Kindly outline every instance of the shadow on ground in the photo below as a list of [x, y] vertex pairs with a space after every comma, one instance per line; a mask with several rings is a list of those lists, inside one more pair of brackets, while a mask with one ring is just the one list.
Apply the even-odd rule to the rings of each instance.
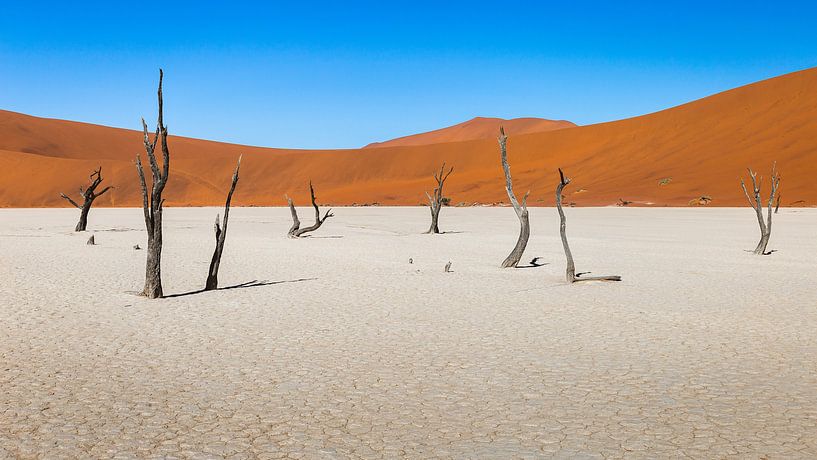
[[[313, 280], [317, 280], [317, 278], [301, 278], [301, 279], [278, 281], [262, 281], [254, 280], [234, 285], [221, 287], [213, 290], [218, 291], [235, 289], [239, 289], [257, 287], [288, 283], [300, 282]], [[198, 294], [205, 292], [208, 292], [204, 289], [197, 290], [183, 293], [173, 294], [164, 296], [164, 298], [172, 298]]]

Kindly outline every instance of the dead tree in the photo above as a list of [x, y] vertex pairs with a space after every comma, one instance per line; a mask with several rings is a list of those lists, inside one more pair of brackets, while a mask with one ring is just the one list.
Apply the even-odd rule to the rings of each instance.
[[753, 187], [754, 197], [750, 197], [743, 178], [740, 179], [741, 186], [748, 201], [750, 206], [755, 210], [761, 234], [760, 240], [753, 253], [757, 255], [767, 255], [771, 253], [766, 251], [771, 232], [772, 224], [772, 210], [780, 181], [780, 176], [776, 169], [776, 163], [773, 163], [770, 194], [768, 202], [767, 219], [764, 223], [763, 212], [763, 205], [761, 197], [762, 175], [759, 181], [756, 177], [756, 173], [751, 170], [751, 168], [747, 168]]
[[105, 193], [113, 187], [107, 186], [98, 193], [96, 193], [96, 190], [103, 180], [101, 173], [101, 166], [89, 176], [90, 184], [84, 189], [80, 186], [79, 193], [83, 200], [82, 206], [62, 192], [60, 196], [76, 207], [81, 210], [80, 218], [78, 223], [75, 228], [76, 232], [85, 231], [87, 226], [87, 217], [94, 200]]
[[567, 261], [566, 274], [566, 279], [568, 283], [572, 283], [580, 281], [589, 281], [593, 280], [602, 281], [621, 281], [621, 277], [617, 275], [590, 277], [582, 277], [580, 276], [591, 272], [576, 273], [574, 261], [571, 253], [566, 235], [566, 218], [562, 208], [562, 192], [565, 186], [570, 183], [570, 179], [565, 177], [561, 169], [559, 169], [560, 181], [556, 189], [556, 203], [558, 212], [560, 219], [560, 234]]
[[778, 194], [774, 211], [775, 215], [776, 214], [778, 213], [781, 201], [781, 195]]
[[429, 202], [431, 214], [431, 224], [429, 230], [424, 233], [431, 234], [439, 234], [438, 221], [440, 210], [444, 203], [443, 190], [444, 182], [453, 171], [453, 167], [450, 168], [446, 174], [445, 171], [445, 163], [444, 161], [439, 172], [434, 174], [434, 178], [438, 185], [434, 189], [433, 196], [426, 192]]
[[501, 154], [501, 161], [506, 182], [506, 190], [510, 201], [517, 215], [520, 222], [520, 233], [515, 247], [502, 263], [502, 268], [517, 267], [526, 247], [530, 234], [529, 214], [526, 203], [530, 190], [524, 196], [521, 205], [514, 194], [506, 150], [507, 140], [503, 127], [500, 127], [500, 135], [498, 138]]
[[[158, 117], [156, 130], [151, 142], [147, 126], [142, 118], [143, 134], [143, 141], [152, 174], [151, 190], [149, 194], [143, 168], [139, 155], [136, 156], [136, 167], [139, 178], [142, 193], [144, 218], [148, 237], [145, 284], [141, 294], [150, 298], [159, 298], [163, 296], [161, 277], [162, 225], [162, 213], [164, 200], [162, 194], [167, 183], [169, 172], [169, 151], [167, 143], [167, 128], [163, 122], [163, 100], [162, 91], [163, 73], [161, 68], [158, 89]], [[155, 149], [160, 139], [163, 162], [160, 170], [155, 153]]]
[[231, 186], [226, 199], [223, 222], [220, 227], [218, 214], [217, 214], [214, 227], [216, 244], [210, 265], [204, 291], [218, 289], [218, 271], [225, 242], [231, 201], [235, 188], [239, 178], [239, 173], [241, 158], [240, 156], [232, 178]]
[[288, 236], [292, 238], [298, 238], [307, 233], [317, 230], [329, 218], [334, 216], [329, 208], [321, 219], [319, 207], [316, 203], [315, 192], [311, 180], [309, 184], [312, 205], [315, 211], [315, 222], [312, 226], [300, 228], [300, 222], [292, 199], [287, 196], [287, 198], [293, 220], [293, 224], [288, 232]]

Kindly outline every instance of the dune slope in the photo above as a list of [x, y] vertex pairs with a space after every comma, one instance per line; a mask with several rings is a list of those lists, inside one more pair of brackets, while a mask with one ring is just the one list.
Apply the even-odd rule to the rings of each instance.
[[[737, 180], [749, 165], [767, 176], [774, 160], [782, 173], [782, 204], [817, 206], [817, 69], [809, 69], [745, 86], [653, 114], [608, 123], [509, 136], [509, 157], [517, 191], [531, 190], [531, 205], [553, 205], [558, 166], [575, 180], [566, 191], [567, 201], [582, 205], [612, 205], [621, 198], [636, 204], [686, 206], [691, 200], [704, 195], [712, 197], [711, 206], [742, 206], [746, 204]], [[314, 180], [319, 202], [335, 204], [376, 203], [394, 205], [417, 205], [424, 200], [424, 191], [432, 189], [432, 172], [443, 160], [456, 167], [445, 188], [453, 203], [492, 203], [506, 201], [496, 139], [482, 139], [424, 145], [313, 151], [258, 148], [171, 136], [171, 177], [165, 194], [168, 206], [222, 204], [236, 158], [244, 153], [241, 179], [233, 202], [237, 205], [284, 205], [284, 192], [307, 206], [307, 180]], [[139, 206], [141, 202], [133, 161], [137, 153], [143, 153], [140, 132], [65, 121], [38, 118], [0, 110], [0, 206], [30, 207], [67, 205], [58, 193], [76, 191], [96, 165], [102, 165], [107, 183], [118, 187], [98, 201], [101, 206]]]
[[576, 126], [573, 122], [562, 120], [551, 120], [536, 118], [525, 118], [505, 119], [497, 118], [477, 117], [459, 124], [425, 133], [402, 137], [387, 141], [369, 144], [365, 148], [426, 145], [440, 143], [466, 141], [478, 139], [490, 139], [495, 138], [500, 127], [503, 126], [508, 136], [512, 135], [551, 131]]

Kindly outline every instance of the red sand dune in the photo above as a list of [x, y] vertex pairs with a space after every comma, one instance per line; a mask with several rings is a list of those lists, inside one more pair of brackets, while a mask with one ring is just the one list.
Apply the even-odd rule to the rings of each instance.
[[365, 148], [427, 145], [431, 144], [496, 138], [499, 128], [503, 126], [508, 136], [538, 132], [543, 132], [577, 126], [573, 123], [563, 120], [551, 120], [536, 118], [517, 118], [508, 120], [496, 118], [477, 117], [459, 124], [425, 133], [402, 137], [383, 142], [372, 143], [364, 147]]
[[[782, 173], [782, 204], [817, 206], [817, 68], [763, 81], [649, 115], [607, 123], [510, 136], [508, 145], [511, 168], [518, 194], [531, 189], [530, 205], [553, 205], [559, 166], [573, 179], [566, 198], [578, 205], [613, 205], [620, 198], [639, 204], [686, 206], [690, 200], [705, 195], [712, 196], [712, 206], [746, 206], [738, 181], [748, 165], [767, 177], [774, 159]], [[244, 154], [241, 179], [234, 198], [235, 205], [284, 205], [283, 195], [288, 192], [300, 205], [307, 205], [307, 180], [314, 180], [319, 202], [338, 205], [375, 202], [385, 205], [416, 205], [424, 200], [424, 191], [432, 189], [432, 173], [443, 160], [455, 167], [444, 192], [455, 203], [491, 203], [507, 201], [496, 139], [481, 139], [424, 145], [317, 151], [267, 149], [171, 136], [171, 176], [165, 194], [168, 205], [222, 205], [237, 155]], [[60, 191], [75, 192], [95, 167], [102, 164], [106, 183], [118, 187], [97, 201], [103, 206], [141, 206], [133, 158], [138, 153], [144, 155], [139, 132], [66, 121], [38, 118], [0, 111], [0, 206], [32, 207], [69, 205], [59, 197]], [[658, 185], [664, 178], [672, 178], [668, 185]]]

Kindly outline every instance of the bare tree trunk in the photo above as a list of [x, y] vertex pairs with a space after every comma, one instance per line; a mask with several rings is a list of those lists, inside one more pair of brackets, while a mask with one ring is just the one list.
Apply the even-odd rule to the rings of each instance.
[[566, 218], [562, 206], [562, 192], [565, 186], [570, 183], [570, 179], [565, 177], [561, 169], [559, 169], [560, 181], [556, 189], [556, 203], [558, 212], [560, 219], [560, 235], [567, 261], [566, 272], [566, 281], [569, 283], [594, 280], [603, 281], [621, 281], [621, 277], [617, 275], [593, 277], [589, 277], [579, 278], [583, 273], [576, 273], [573, 257], [568, 242], [566, 235]]
[[317, 230], [329, 217], [333, 217], [332, 210], [330, 208], [321, 219], [321, 217], [319, 208], [317, 204], [314, 189], [310, 180], [309, 187], [310, 187], [311, 201], [315, 211], [315, 224], [308, 227], [300, 228], [300, 222], [298, 218], [297, 213], [292, 200], [287, 197], [293, 220], [293, 224], [288, 233], [288, 237], [297, 238], [307, 233]]
[[241, 158], [240, 156], [233, 175], [230, 189], [226, 201], [223, 222], [221, 228], [219, 225], [219, 215], [216, 216], [214, 228], [215, 232], [216, 246], [212, 257], [204, 291], [218, 289], [218, 271], [226, 237], [229, 213], [232, 196], [238, 181]]
[[750, 196], [743, 179], [740, 179], [741, 186], [750, 205], [755, 211], [761, 234], [760, 240], [753, 253], [757, 255], [768, 255], [772, 253], [767, 251], [767, 247], [770, 237], [772, 225], [772, 210], [780, 181], [780, 176], [777, 172], [776, 167], [776, 163], [774, 163], [772, 168], [771, 187], [768, 203], [767, 218], [764, 223], [763, 209], [763, 205], [761, 196], [762, 176], [758, 182], [756, 175], [750, 168], [747, 168], [753, 187], [754, 202]]
[[76, 232], [85, 231], [87, 227], [87, 221], [89, 212], [94, 200], [105, 193], [113, 187], [107, 186], [98, 193], [94, 192], [103, 180], [101, 173], [101, 166], [91, 174], [89, 178], [91, 181], [87, 188], [80, 187], [79, 192], [83, 199], [82, 206], [62, 192], [60, 196], [68, 201], [74, 206], [80, 209], [81, 213], [79, 221], [75, 228]]
[[294, 206], [293, 200], [287, 196], [284, 197], [287, 199], [293, 221], [293, 225], [289, 228], [288, 235], [290, 237], [294, 237], [294, 233], [300, 228], [301, 223], [298, 217], [297, 212]]
[[443, 189], [444, 183], [453, 170], [452, 166], [446, 174], [445, 171], [445, 163], [444, 161], [439, 172], [434, 174], [434, 178], [437, 184], [433, 192], [433, 196], [426, 192], [429, 202], [431, 214], [431, 225], [429, 229], [426, 233], [431, 234], [439, 234], [440, 232], [438, 225], [439, 215], [441, 208], [443, 205]]
[[[159, 298], [163, 296], [163, 292], [161, 280], [162, 222], [163, 199], [162, 194], [167, 183], [169, 172], [169, 151], [167, 143], [167, 128], [163, 122], [163, 97], [162, 92], [163, 72], [160, 68], [160, 76], [158, 90], [158, 122], [152, 142], [145, 122], [142, 118], [143, 132], [143, 141], [152, 174], [152, 186], [149, 194], [143, 168], [139, 155], [136, 156], [136, 165], [142, 191], [144, 216], [148, 239], [147, 250], [145, 284], [141, 294], [150, 298]], [[155, 152], [156, 145], [161, 138], [161, 144], [163, 163], [160, 171]]]
[[501, 154], [501, 161], [504, 172], [506, 183], [506, 192], [520, 222], [520, 233], [518, 239], [514, 248], [501, 265], [502, 268], [517, 267], [526, 247], [530, 234], [529, 215], [526, 203], [530, 190], [524, 196], [521, 205], [514, 194], [506, 150], [507, 140], [503, 127], [500, 127], [500, 135], [498, 138]]
[[781, 195], [778, 195], [777, 198], [774, 213], [776, 214], [778, 213], [781, 201]]

